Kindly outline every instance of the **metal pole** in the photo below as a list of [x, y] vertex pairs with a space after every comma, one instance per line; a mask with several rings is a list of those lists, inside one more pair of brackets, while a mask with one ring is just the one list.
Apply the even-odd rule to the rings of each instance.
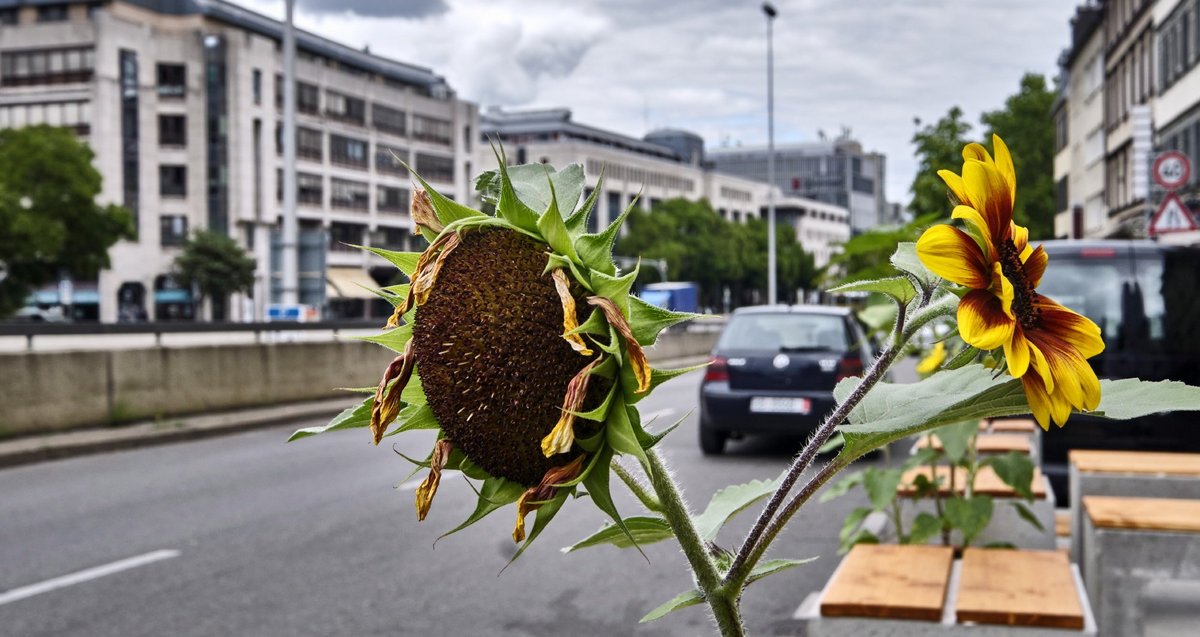
[[295, 304], [299, 302], [299, 279], [298, 224], [296, 213], [297, 196], [296, 173], [296, 131], [295, 37], [293, 21], [294, 0], [285, 0], [286, 14], [283, 42], [284, 71], [283, 76], [283, 214], [281, 233], [281, 301], [285, 304]]
[[777, 301], [777, 266], [776, 243], [776, 215], [774, 191], [776, 187], [774, 139], [773, 76], [773, 20], [777, 14], [775, 8], [769, 3], [763, 3], [763, 10], [767, 18], [767, 38], [768, 50], [767, 54], [768, 90], [767, 102], [768, 110], [768, 144], [767, 167], [769, 188], [768, 193], [768, 304], [774, 305]]

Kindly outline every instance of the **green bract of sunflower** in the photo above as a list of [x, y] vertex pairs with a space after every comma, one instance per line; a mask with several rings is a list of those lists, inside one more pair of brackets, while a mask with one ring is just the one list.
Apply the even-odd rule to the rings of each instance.
[[[398, 352], [371, 397], [323, 427], [298, 431], [292, 438], [353, 426], [369, 426], [374, 441], [409, 430], [436, 429], [439, 437], [427, 459], [412, 461], [429, 471], [415, 494], [418, 519], [426, 518], [444, 471], [456, 470], [477, 481], [478, 502], [473, 515], [446, 535], [461, 530], [501, 507], [517, 503], [513, 540], [527, 547], [572, 495], [586, 494], [629, 535], [609, 493], [610, 465], [618, 454], [632, 455], [652, 474], [645, 453], [671, 429], [652, 434], [643, 427], [635, 404], [660, 384], [691, 369], [657, 370], [650, 367], [643, 348], [653, 345], [661, 331], [697, 315], [673, 312], [648, 304], [630, 293], [638, 270], [621, 274], [612, 257], [613, 244], [636, 199], [608, 228], [594, 234], [586, 231], [604, 179], [583, 199], [584, 173], [576, 163], [558, 172], [544, 163], [509, 167], [502, 153], [497, 154], [499, 169], [480, 176], [475, 184], [492, 215], [445, 198], [421, 178], [412, 200], [412, 220], [430, 245], [420, 254], [366, 248], [397, 266], [411, 281], [379, 292], [396, 307], [383, 333], [366, 339]], [[525, 517], [536, 511], [531, 529], [526, 533]]]

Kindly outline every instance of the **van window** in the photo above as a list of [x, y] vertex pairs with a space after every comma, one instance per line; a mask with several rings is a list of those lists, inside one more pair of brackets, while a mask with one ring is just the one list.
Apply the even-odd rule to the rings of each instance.
[[1038, 292], [1077, 312], [1086, 316], [1101, 327], [1104, 339], [1109, 343], [1116, 343], [1120, 333], [1122, 316], [1122, 293], [1132, 275], [1127, 259], [1111, 258], [1098, 258], [1076, 259], [1052, 255], [1050, 264], [1037, 288]]
[[1127, 310], [1131, 345], [1147, 347], [1155, 351], [1177, 354], [1200, 354], [1200, 297], [1197, 293], [1197, 284], [1200, 277], [1200, 251], [1192, 249], [1166, 250], [1160, 255], [1137, 258], [1136, 264], [1137, 289]]

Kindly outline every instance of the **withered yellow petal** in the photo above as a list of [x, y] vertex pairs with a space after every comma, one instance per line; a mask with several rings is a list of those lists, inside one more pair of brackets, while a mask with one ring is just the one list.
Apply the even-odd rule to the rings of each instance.
[[564, 332], [563, 337], [571, 346], [574, 350], [585, 356], [590, 356], [594, 353], [587, 345], [580, 334], [573, 333], [579, 326], [576, 315], [576, 302], [570, 290], [570, 283], [564, 270], [559, 268], [552, 271], [552, 277], [563, 307], [563, 318]]

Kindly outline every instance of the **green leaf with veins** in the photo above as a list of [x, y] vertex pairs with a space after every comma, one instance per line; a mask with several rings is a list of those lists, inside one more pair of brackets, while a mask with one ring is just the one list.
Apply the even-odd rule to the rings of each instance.
[[917, 295], [912, 281], [908, 277], [900, 276], [877, 279], [861, 280], [848, 283], [826, 290], [830, 293], [863, 292], [872, 292], [887, 295], [900, 304], [906, 304]]
[[953, 464], [958, 464], [964, 461], [972, 441], [978, 435], [978, 420], [971, 420], [940, 427], [930, 435], [935, 435], [941, 443], [944, 452], [948, 461]]
[[815, 561], [818, 557], [812, 557], [803, 559], [774, 559], [761, 562], [752, 570], [747, 579], [747, 585], [751, 584], [761, 579], [788, 569]]
[[1019, 495], [1027, 500], [1033, 501], [1034, 497], [1032, 486], [1034, 475], [1034, 465], [1029, 455], [1015, 452], [1010, 452], [1004, 455], [991, 457], [986, 461], [993, 469], [999, 478]]
[[915, 242], [901, 242], [897, 247], [890, 260], [893, 266], [899, 270], [910, 275], [927, 290], [932, 290], [937, 284], [940, 278], [926, 268], [917, 255]]
[[1046, 531], [1042, 523], [1036, 516], [1024, 503], [1018, 502], [1012, 502], [1011, 504], [1017, 511], [1019, 516], [1039, 531]]
[[694, 518], [696, 529], [703, 539], [712, 540], [716, 537], [720, 529], [731, 519], [739, 513], [774, 491], [779, 482], [777, 478], [769, 480], [754, 480], [743, 484], [725, 487], [716, 492], [710, 500], [704, 512]]
[[646, 545], [674, 537], [674, 533], [666, 520], [656, 516], [635, 516], [624, 519], [624, 524], [629, 534], [614, 524], [607, 524], [597, 532], [569, 547], [564, 548], [562, 552], [571, 552], [584, 548], [607, 544], [622, 548], [629, 548], [638, 545]]
[[693, 589], [679, 595], [651, 611], [642, 618], [638, 623], [646, 623], [657, 620], [670, 613], [676, 610], [700, 604], [704, 601], [703, 595], [697, 590]]
[[644, 347], [652, 346], [656, 341], [660, 333], [665, 329], [682, 322], [703, 317], [705, 315], [685, 312], [676, 312], [650, 304], [631, 294], [629, 298], [629, 306], [630, 312], [629, 321], [635, 340]]
[[908, 544], [923, 544], [939, 534], [942, 529], [942, 519], [926, 512], [921, 512], [914, 518], [907, 541]]
[[374, 396], [371, 396], [359, 404], [342, 411], [328, 423], [324, 425], [298, 429], [288, 438], [289, 442], [334, 430], [363, 427], [369, 426]]
[[988, 524], [992, 518], [994, 505], [991, 497], [984, 495], [976, 495], [969, 498], [955, 496], [944, 501], [944, 518], [953, 527], [961, 531], [965, 545], [969, 544]]
[[896, 492], [902, 477], [900, 469], [883, 469], [875, 467], [870, 467], [864, 470], [863, 484], [874, 511], [881, 511], [889, 507], [896, 496]]

